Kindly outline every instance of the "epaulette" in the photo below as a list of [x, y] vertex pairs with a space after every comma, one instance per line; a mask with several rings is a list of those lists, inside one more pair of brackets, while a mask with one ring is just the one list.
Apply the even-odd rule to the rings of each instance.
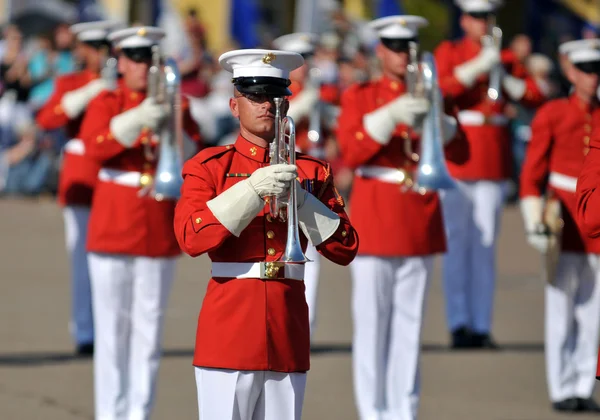
[[202, 150], [193, 158], [202, 164], [212, 159], [222, 155], [229, 151], [233, 151], [234, 147], [231, 145], [224, 146], [219, 146], [209, 147]]

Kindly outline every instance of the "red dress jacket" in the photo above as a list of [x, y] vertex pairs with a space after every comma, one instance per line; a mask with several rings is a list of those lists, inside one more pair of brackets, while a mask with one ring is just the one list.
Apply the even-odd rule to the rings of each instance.
[[[175, 203], [169, 200], [157, 201], [147, 195], [140, 195], [141, 185], [126, 185], [111, 178], [104, 180], [100, 177], [94, 193], [88, 231], [87, 247], [89, 252], [123, 254], [132, 256], [165, 257], [179, 255], [180, 251], [172, 227]], [[135, 146], [127, 149], [114, 139], [109, 127], [112, 118], [140, 104], [146, 97], [145, 93], [135, 92], [124, 86], [113, 92], [103, 92], [90, 103], [84, 119], [79, 137], [84, 141], [87, 153], [102, 166], [100, 175], [106, 170], [124, 177], [145, 175], [146, 177], [154, 175], [158, 161], [152, 154], [159, 148], [151, 141], [153, 133], [149, 131], [142, 131]], [[200, 142], [200, 137], [197, 125], [190, 116], [187, 101], [183, 101], [184, 113], [184, 128], [193, 141]]]
[[[474, 58], [481, 51], [481, 45], [466, 38], [454, 42], [448, 41], [442, 42], [435, 52], [439, 83], [444, 95], [453, 99], [459, 109], [458, 116], [470, 147], [470, 158], [466, 164], [457, 165], [449, 160], [448, 167], [454, 178], [467, 181], [482, 180], [502, 180], [510, 178], [512, 167], [511, 139], [508, 127], [508, 119], [504, 116], [505, 100], [501, 100], [494, 103], [488, 99], [487, 94], [490, 78], [486, 75], [481, 76], [471, 88], [464, 87], [454, 76], [454, 68]], [[528, 106], [538, 106], [545, 98], [533, 79], [526, 79], [526, 90], [521, 102]], [[502, 52], [501, 58], [507, 72], [517, 77], [523, 76], [523, 70], [510, 53]]]
[[564, 224], [562, 242], [562, 251], [589, 253], [600, 253], [600, 241], [591, 239], [582, 234], [576, 222], [576, 205], [575, 186], [583, 165], [585, 155], [589, 152], [590, 139], [592, 127], [591, 123], [593, 108], [583, 103], [575, 96], [550, 101], [539, 109], [531, 125], [532, 135], [522, 170], [520, 182], [520, 197], [533, 196], [541, 196], [547, 184], [548, 194], [555, 196], [561, 201]]
[[84, 113], [75, 119], [70, 119], [65, 113], [61, 105], [62, 99], [66, 93], [82, 87], [99, 76], [97, 74], [88, 70], [61, 76], [56, 79], [54, 91], [49, 99], [36, 116], [36, 123], [45, 130], [52, 130], [64, 127], [70, 140], [64, 148], [63, 159], [59, 176], [58, 195], [58, 202], [63, 206], [69, 206], [73, 205], [91, 207], [93, 191], [97, 180], [100, 165], [86, 154], [84, 143], [76, 137], [79, 132]]
[[[359, 169], [354, 179], [350, 201], [350, 213], [353, 224], [361, 239], [359, 254], [387, 257], [429, 255], [444, 252], [446, 248], [444, 225], [439, 197], [434, 193], [420, 194], [411, 190], [403, 191], [403, 184], [396, 184], [358, 175], [361, 167], [399, 168], [413, 173], [417, 165], [410, 158], [411, 154], [406, 148], [407, 144], [417, 153], [420, 146], [419, 136], [407, 125], [397, 125], [390, 143], [384, 147], [371, 138], [364, 128], [363, 116], [390, 102], [405, 93], [406, 89], [403, 83], [383, 78], [377, 81], [354, 85], [344, 92], [341, 103], [341, 112], [338, 122], [337, 136], [343, 160], [350, 169]], [[468, 159], [469, 148], [459, 127], [456, 138], [447, 145], [445, 150], [447, 159], [458, 165]], [[453, 114], [448, 105], [447, 113]]]
[[[308, 312], [303, 281], [287, 279], [266, 280], [258, 279], [212, 278], [209, 283], [199, 316], [194, 361], [194, 366], [240, 370], [266, 370], [284, 372], [304, 372], [310, 369], [310, 348]], [[181, 249], [192, 257], [207, 253], [213, 262], [266, 262], [279, 260], [285, 248], [288, 224], [271, 218], [267, 206], [238, 237], [233, 236], [215, 217], [205, 203], [247, 177], [259, 168], [269, 165], [268, 149], [258, 147], [240, 136], [233, 145], [205, 149], [186, 163], [183, 170], [184, 182], [181, 196], [176, 209], [174, 227]], [[343, 199], [336, 193], [328, 164], [309, 156], [297, 154], [297, 163], [300, 181], [307, 190], [315, 195], [342, 219], [339, 228], [332, 236], [317, 247], [318, 252], [336, 264], [347, 265], [352, 261], [358, 249], [358, 238], [345, 213]], [[306, 250], [307, 240], [300, 231], [302, 247]]]

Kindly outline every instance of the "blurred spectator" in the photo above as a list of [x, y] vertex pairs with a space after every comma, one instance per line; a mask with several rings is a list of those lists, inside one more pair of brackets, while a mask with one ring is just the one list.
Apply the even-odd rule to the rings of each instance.
[[600, 24], [595, 24], [587, 22], [584, 26], [582, 30], [582, 38], [585, 39], [590, 39], [599, 38], [600, 36]]

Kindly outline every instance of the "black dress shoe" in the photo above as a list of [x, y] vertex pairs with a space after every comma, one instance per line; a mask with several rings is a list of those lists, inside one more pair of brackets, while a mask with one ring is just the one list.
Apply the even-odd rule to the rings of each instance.
[[94, 352], [94, 344], [92, 343], [87, 343], [85, 344], [81, 344], [77, 346], [77, 350], [76, 351], [78, 356], [85, 357], [93, 356]]
[[473, 333], [471, 338], [472, 342], [472, 347], [482, 349], [488, 349], [495, 350], [500, 348], [493, 339], [489, 333]]
[[578, 399], [574, 398], [569, 398], [564, 400], [555, 402], [552, 403], [552, 407], [555, 411], [568, 412], [575, 412], [579, 410], [579, 408]]
[[599, 405], [591, 398], [578, 398], [576, 399], [577, 407], [577, 411], [588, 412], [593, 412], [600, 413], [600, 405]]
[[472, 334], [470, 330], [465, 326], [461, 326], [461, 327], [454, 329], [451, 334], [451, 348], [456, 349], [463, 349], [472, 347]]

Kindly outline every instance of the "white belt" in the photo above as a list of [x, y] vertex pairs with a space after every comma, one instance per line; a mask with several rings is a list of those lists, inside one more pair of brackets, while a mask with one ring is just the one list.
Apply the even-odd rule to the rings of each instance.
[[575, 192], [577, 185], [577, 178], [555, 172], [551, 172], [550, 174], [548, 183], [555, 188], [570, 192]]
[[466, 110], [458, 112], [458, 119], [461, 124], [467, 126], [480, 126], [487, 125], [502, 126], [507, 125], [509, 121], [508, 118], [501, 114], [497, 114], [486, 116], [480, 111]]
[[212, 277], [238, 278], [239, 279], [247, 278], [260, 279], [272, 279], [281, 278], [297, 280], [303, 280], [304, 276], [305, 264], [286, 264], [275, 262], [238, 263], [237, 263], [212, 262]]
[[140, 172], [130, 171], [123, 171], [114, 169], [102, 168], [98, 174], [98, 179], [102, 181], [109, 182], [125, 186], [134, 187], [139, 187], [141, 186], [140, 182], [142, 174]]
[[368, 178], [376, 179], [380, 181], [385, 182], [396, 184], [402, 184], [406, 179], [406, 174], [398, 169], [388, 167], [376, 166], [361, 166], [356, 169], [355, 175]]
[[82, 140], [78, 139], [71, 139], [65, 144], [64, 148], [65, 152], [67, 152], [74, 155], [84, 155], [85, 153], [85, 146]]

